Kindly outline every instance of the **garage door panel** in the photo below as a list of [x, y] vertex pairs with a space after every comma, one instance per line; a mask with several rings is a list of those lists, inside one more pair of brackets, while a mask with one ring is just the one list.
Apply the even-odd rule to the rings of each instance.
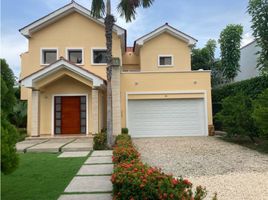
[[203, 99], [173, 99], [171, 100], [129, 100], [128, 105], [128, 127], [132, 136], [137, 137], [164, 136], [194, 135], [205, 135], [204, 103]]

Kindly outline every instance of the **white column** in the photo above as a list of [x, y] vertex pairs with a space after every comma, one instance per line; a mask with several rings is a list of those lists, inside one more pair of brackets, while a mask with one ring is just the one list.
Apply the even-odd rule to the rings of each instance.
[[39, 100], [40, 102], [39, 91], [37, 90], [32, 90], [32, 105], [31, 103], [32, 109], [32, 114], [31, 119], [32, 123], [31, 130], [31, 136], [36, 137], [40, 135], [40, 130], [39, 126], [40, 120], [39, 121], [40, 117], [39, 118], [40, 114], [40, 111]]
[[120, 90], [120, 67], [118, 66], [113, 66], [112, 79], [112, 101], [113, 127], [113, 135], [117, 135], [121, 133], [121, 109]]
[[93, 89], [92, 92], [92, 111], [93, 127], [93, 134], [98, 133], [99, 131], [99, 91], [97, 89]]

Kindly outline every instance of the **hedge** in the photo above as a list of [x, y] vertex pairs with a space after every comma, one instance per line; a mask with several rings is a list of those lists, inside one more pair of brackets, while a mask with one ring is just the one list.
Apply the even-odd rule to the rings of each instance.
[[226, 85], [222, 86], [223, 87], [213, 89], [212, 92], [212, 97], [213, 103], [220, 103], [222, 99], [223, 99], [229, 96], [233, 96], [239, 93], [243, 93], [254, 99], [261, 93], [266, 89], [268, 88], [268, 75], [265, 75], [261, 76], [242, 81]]
[[200, 200], [204, 199], [207, 193], [204, 187], [198, 186], [194, 194], [192, 187], [192, 184], [189, 180], [181, 178], [173, 178], [172, 175], [168, 175], [164, 173], [160, 169], [143, 164], [140, 159], [140, 155], [137, 151], [132, 143], [131, 139], [128, 135], [124, 134], [117, 137], [115, 146], [113, 152], [113, 162], [115, 165], [111, 180], [113, 184], [113, 199], [120, 200], [124, 200], [128, 199], [133, 200], [152, 200], [165, 199], [188, 200]]
[[[222, 100], [230, 96], [234, 96], [238, 94], [244, 94], [248, 96], [252, 99], [256, 99], [258, 95], [268, 88], [268, 75], [262, 75], [264, 76], [260, 76], [246, 80], [226, 85], [223, 86], [212, 90], [212, 96], [213, 116], [214, 116], [219, 112], [222, 110]], [[218, 121], [214, 121], [215, 128], [217, 129], [221, 129], [221, 125]]]

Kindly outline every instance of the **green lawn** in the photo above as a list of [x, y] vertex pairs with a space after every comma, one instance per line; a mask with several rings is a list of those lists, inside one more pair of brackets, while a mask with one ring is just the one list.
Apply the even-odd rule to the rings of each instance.
[[25, 154], [20, 154], [20, 163], [19, 167], [13, 174], [9, 175], [2, 175], [1, 186], [1, 194], [2, 200], [53, 200], [58, 198], [65, 188], [75, 175], [84, 162], [86, 158], [56, 158], [60, 154], [44, 153], [27, 153]]

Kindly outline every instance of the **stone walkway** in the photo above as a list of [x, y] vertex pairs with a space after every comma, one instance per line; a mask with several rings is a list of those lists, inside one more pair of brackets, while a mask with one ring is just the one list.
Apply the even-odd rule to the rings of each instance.
[[94, 151], [85, 162], [78, 172], [76, 176], [74, 177], [66, 188], [63, 195], [62, 193], [58, 200], [112, 200], [112, 184], [110, 180], [111, 179], [111, 175], [113, 171], [112, 156], [112, 151]]
[[49, 139], [27, 139], [23, 141], [16, 144], [16, 148], [18, 152], [56, 152], [68, 152], [73, 151], [71, 152], [84, 151], [91, 151], [93, 146], [93, 142], [92, 138], [51, 138]]

